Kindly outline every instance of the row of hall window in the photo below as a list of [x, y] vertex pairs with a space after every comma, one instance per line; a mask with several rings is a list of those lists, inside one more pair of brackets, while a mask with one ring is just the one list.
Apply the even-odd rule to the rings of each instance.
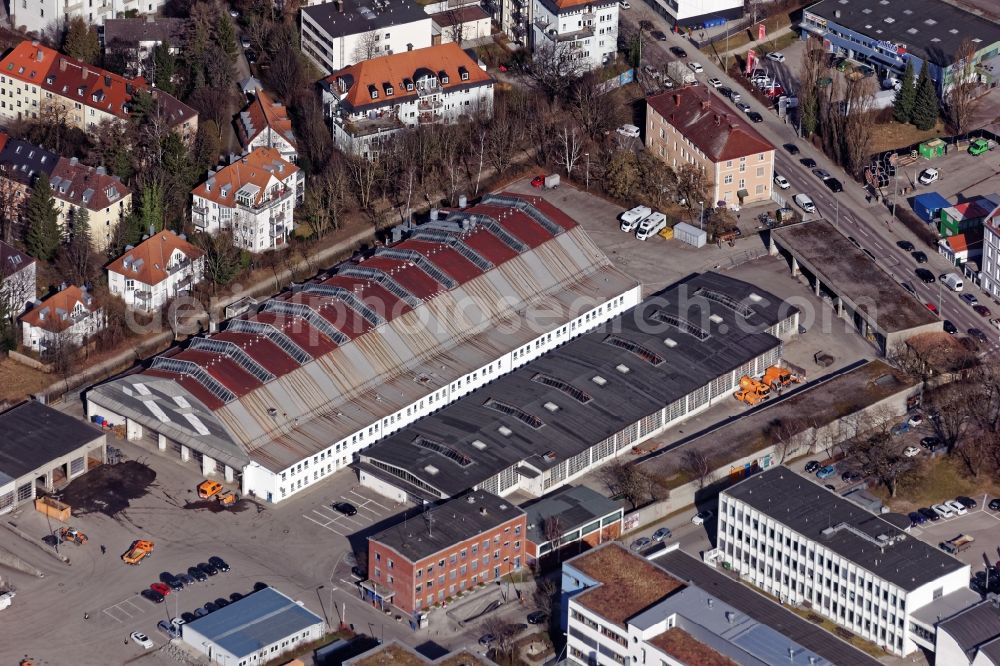
[[265, 649], [238, 662], [238, 666], [246, 666], [255, 662], [264, 663], [270, 661], [273, 657], [267, 655], [272, 654], [291, 646], [300, 640], [309, 640], [309, 631], [304, 631], [299, 634], [290, 637], [279, 644], [275, 643], [269, 649]]

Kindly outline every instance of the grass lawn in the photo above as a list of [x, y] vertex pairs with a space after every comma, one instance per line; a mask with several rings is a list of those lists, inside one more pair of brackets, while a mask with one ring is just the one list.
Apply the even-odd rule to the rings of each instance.
[[[757, 24], [755, 24], [748, 29], [729, 37], [728, 42], [728, 49], [731, 50], [737, 49], [757, 39]], [[768, 18], [765, 21], [767, 35], [792, 24], [788, 15], [782, 13]], [[706, 47], [703, 51], [707, 53], [712, 53], [716, 50], [721, 51], [727, 47], [727, 41], [723, 39], [713, 45]], [[769, 50], [780, 50], [777, 48], [770, 48]], [[796, 39], [794, 32], [791, 36]]]
[[948, 135], [940, 118], [934, 128], [924, 131], [919, 130], [911, 124], [904, 125], [894, 121], [876, 126], [869, 152], [875, 153], [907, 146], [933, 138]]
[[896, 498], [889, 498], [885, 488], [879, 488], [875, 491], [893, 510], [904, 513], [961, 495], [976, 497], [986, 493], [998, 496], [1000, 489], [989, 475], [982, 475], [978, 478], [969, 477], [963, 464], [958, 458], [942, 456], [936, 459], [924, 461], [922, 470], [900, 483]]

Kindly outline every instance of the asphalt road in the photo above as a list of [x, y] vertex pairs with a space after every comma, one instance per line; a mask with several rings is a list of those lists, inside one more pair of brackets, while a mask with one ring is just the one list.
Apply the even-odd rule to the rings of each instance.
[[[927, 248], [899, 222], [891, 222], [891, 212], [883, 204], [866, 201], [867, 190], [807, 142], [798, 140], [795, 128], [778, 117], [776, 111], [764, 108], [747, 94], [743, 99], [764, 116], [764, 121], [753, 126], [776, 147], [776, 171], [788, 179], [792, 187], [779, 193], [790, 202], [796, 193], [807, 193], [816, 205], [817, 215], [835, 224], [842, 234], [856, 239], [862, 248], [870, 250], [875, 256], [878, 265], [897, 282], [910, 284], [918, 295], [914, 307], [924, 307], [924, 303], [934, 303], [943, 318], [951, 321], [963, 335], [969, 328], [979, 328], [993, 341], [989, 348], [995, 348], [1000, 335], [985, 318], [980, 316], [954, 292], [938, 283], [923, 284], [913, 272], [918, 267], [928, 268], [934, 275], [958, 271], [944, 257]], [[701, 85], [714, 76], [735, 90], [744, 91], [743, 81], [734, 81], [707, 55], [699, 52], [685, 38], [671, 33], [665, 21], [642, 3], [635, 3], [632, 9], [622, 13], [625, 21], [636, 23], [640, 20], [648, 20], [667, 35], [667, 41], [646, 40], [644, 57], [659, 63], [677, 59], [667, 51], [672, 46], [681, 46], [689, 57], [702, 65], [703, 73], [696, 75]], [[843, 192], [834, 194], [798, 160], [809, 157], [844, 184]], [[907, 252], [896, 245], [903, 240], [909, 241], [928, 255], [928, 262], [920, 267]], [[965, 280], [965, 293], [972, 293], [1000, 316], [1000, 308], [977, 286]], [[780, 146], [787, 143], [797, 144], [801, 154], [792, 156]], [[899, 170], [899, 188], [909, 184]], [[908, 205], [901, 194], [897, 199], [897, 205]]]

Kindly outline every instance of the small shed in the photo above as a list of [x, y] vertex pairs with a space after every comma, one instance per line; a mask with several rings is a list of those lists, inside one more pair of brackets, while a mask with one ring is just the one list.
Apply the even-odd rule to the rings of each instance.
[[920, 155], [926, 159], [931, 159], [945, 155], [946, 149], [946, 143], [940, 139], [933, 139], [928, 141], [921, 143], [918, 148]]
[[677, 224], [673, 227], [674, 234], [674, 238], [697, 248], [703, 247], [707, 242], [707, 232], [703, 230], [696, 228], [689, 224], [681, 222]]
[[941, 210], [953, 205], [940, 194], [936, 192], [928, 192], [915, 196], [912, 206], [915, 213], [924, 221], [930, 224], [935, 222], [939, 219]]

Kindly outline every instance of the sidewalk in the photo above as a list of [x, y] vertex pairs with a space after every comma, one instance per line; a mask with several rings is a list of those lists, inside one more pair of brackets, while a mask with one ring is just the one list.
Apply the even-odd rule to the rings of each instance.
[[712, 45], [714, 57], [720, 58], [742, 52], [760, 45], [769, 43], [778, 38], [794, 31], [794, 26], [790, 25], [778, 29], [771, 33], [763, 40], [755, 40], [727, 50], [717, 50], [718, 45], [725, 45], [725, 41], [716, 42]]

